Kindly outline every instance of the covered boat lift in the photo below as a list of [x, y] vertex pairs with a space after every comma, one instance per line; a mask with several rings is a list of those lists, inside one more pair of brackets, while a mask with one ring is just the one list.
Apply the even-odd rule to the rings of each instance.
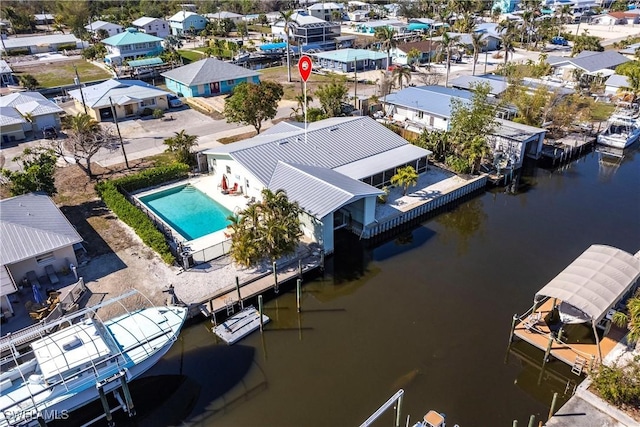
[[[604, 356], [602, 341], [607, 340], [606, 349], [607, 354], [622, 337], [604, 337], [601, 342], [596, 327], [603, 326], [608, 333], [608, 323], [615, 312], [634, 291], [640, 274], [640, 258], [622, 250], [607, 245], [592, 245], [545, 286], [536, 293], [533, 307], [522, 316], [514, 316], [510, 341], [516, 336], [546, 351], [545, 360], [550, 354], [573, 366], [588, 352], [593, 359], [596, 353], [587, 349], [588, 344], [563, 344], [561, 335], [565, 325], [584, 323], [590, 323], [595, 337], [598, 358], [601, 363]], [[554, 328], [544, 320], [553, 318], [556, 313], [559, 318], [559, 335], [555, 336]], [[580, 357], [573, 360], [562, 350], [567, 348]], [[559, 344], [554, 347], [554, 341]]]

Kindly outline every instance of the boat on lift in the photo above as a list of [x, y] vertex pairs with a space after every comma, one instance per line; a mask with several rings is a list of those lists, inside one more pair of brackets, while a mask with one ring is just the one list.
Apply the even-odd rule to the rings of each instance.
[[640, 120], [635, 110], [619, 110], [612, 115], [607, 121], [605, 129], [597, 137], [597, 143], [602, 145], [620, 149], [623, 149], [631, 145], [640, 138]]
[[121, 404], [133, 416], [134, 410], [127, 383], [148, 370], [162, 358], [176, 340], [187, 316], [186, 307], [171, 306], [140, 308], [141, 294], [134, 290], [118, 297], [88, 308], [77, 311], [50, 323], [35, 325], [4, 337], [0, 342], [0, 427], [19, 425], [40, 425], [56, 419], [67, 419], [70, 412], [100, 398], [106, 403], [106, 393], [112, 392], [122, 401], [119, 390], [123, 391], [126, 401]]

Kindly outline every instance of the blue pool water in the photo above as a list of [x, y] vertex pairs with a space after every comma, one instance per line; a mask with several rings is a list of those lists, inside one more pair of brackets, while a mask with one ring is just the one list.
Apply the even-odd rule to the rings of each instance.
[[233, 213], [191, 185], [184, 185], [155, 193], [139, 198], [145, 205], [187, 240], [192, 240], [225, 228], [230, 223], [226, 218]]

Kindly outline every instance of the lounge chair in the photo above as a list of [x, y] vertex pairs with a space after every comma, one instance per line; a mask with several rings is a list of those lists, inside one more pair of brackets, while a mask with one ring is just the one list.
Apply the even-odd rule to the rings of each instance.
[[229, 189], [229, 194], [236, 194], [238, 190], [238, 183], [236, 182], [233, 187]]
[[31, 286], [35, 285], [36, 286], [40, 289], [41, 287], [40, 283], [36, 274], [35, 271], [31, 270], [26, 273], [26, 276], [28, 281]]
[[45, 271], [51, 283], [51, 284], [55, 284], [59, 283], [59, 279], [52, 265], [48, 265], [46, 266], [45, 267]]

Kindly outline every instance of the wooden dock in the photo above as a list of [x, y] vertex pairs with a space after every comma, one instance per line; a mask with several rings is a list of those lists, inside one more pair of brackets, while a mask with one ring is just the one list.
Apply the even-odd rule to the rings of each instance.
[[544, 142], [541, 152], [542, 158], [551, 161], [552, 165], [561, 164], [585, 153], [596, 143], [596, 137], [585, 134], [573, 133], [562, 138], [549, 142]]
[[[535, 312], [528, 316], [523, 316], [516, 325], [514, 332], [514, 336], [525, 341], [545, 352], [549, 346], [551, 330], [543, 319], [550, 314], [553, 307], [553, 299], [547, 299]], [[591, 343], [572, 343], [568, 344], [554, 339], [551, 344], [550, 355], [572, 367], [580, 365], [587, 367], [592, 367], [600, 362], [597, 344]], [[612, 325], [600, 342], [601, 353], [604, 359], [622, 339], [627, 331]]]

